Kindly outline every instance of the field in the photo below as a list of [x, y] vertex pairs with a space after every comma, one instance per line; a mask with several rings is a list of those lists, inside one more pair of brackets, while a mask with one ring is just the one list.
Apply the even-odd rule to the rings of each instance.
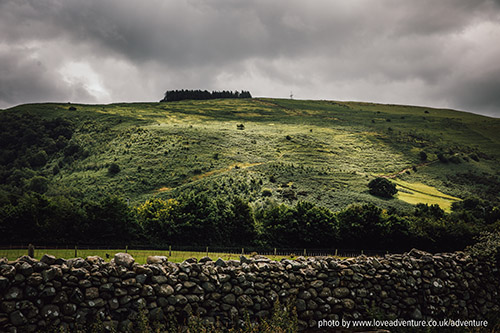
[[428, 186], [423, 184], [417, 183], [410, 183], [400, 180], [396, 180], [395, 182], [397, 185], [398, 191], [397, 198], [401, 200], [411, 204], [426, 203], [430, 205], [435, 204], [439, 205], [441, 208], [447, 212], [450, 212], [452, 203], [460, 200], [460, 199], [440, 192], [436, 188]]
[[[269, 199], [279, 202], [290, 203], [300, 200], [313, 202], [337, 211], [353, 203], [373, 203], [384, 208], [410, 209], [414, 203], [436, 203], [448, 211], [452, 201], [487, 191], [489, 185], [466, 184], [467, 173], [498, 180], [500, 170], [497, 161], [500, 156], [500, 120], [458, 111], [417, 107], [353, 102], [260, 99], [193, 101], [99, 105], [70, 105], [77, 109], [70, 112], [68, 104], [32, 104], [19, 106], [2, 112], [33, 113], [47, 119], [62, 117], [75, 123], [75, 133], [71, 140], [86, 152], [83, 156], [53, 158], [41, 169], [48, 181], [47, 195], [71, 194], [98, 197], [103, 193], [112, 193], [127, 199], [133, 206], [153, 197], [169, 198], [191, 189], [207, 189], [217, 193], [242, 195], [257, 208]], [[375, 197], [368, 193], [367, 182], [379, 175], [390, 176], [400, 185], [406, 184], [398, 199], [388, 200]], [[107, 167], [113, 163], [119, 166], [119, 172], [111, 175]], [[444, 163], [438, 162], [438, 154], [443, 154], [452, 162]], [[428, 155], [424, 164], [418, 155], [422, 150]], [[51, 172], [58, 165], [58, 173]]]
[[[145, 264], [148, 256], [167, 256], [169, 261], [178, 263], [190, 258], [200, 259], [208, 255], [211, 259], [215, 261], [219, 258], [226, 260], [239, 260], [242, 253], [230, 252], [208, 252], [168, 250], [136, 250], [114, 249], [77, 249], [77, 256], [75, 256], [75, 249], [35, 249], [34, 258], [38, 260], [45, 254], [53, 255], [57, 258], [69, 259], [78, 257], [85, 258], [88, 256], [98, 256], [109, 262], [113, 258], [116, 253], [122, 252], [126, 252], [133, 256], [136, 262], [140, 264]], [[16, 249], [0, 249], [0, 258], [4, 257], [10, 260], [15, 260], [21, 256], [27, 255], [27, 249], [18, 248]], [[271, 260], [291, 259], [295, 258], [296, 254], [286, 254], [278, 252], [275, 256], [272, 252], [264, 255]], [[250, 257], [252, 254], [245, 253], [245, 257]], [[337, 258], [345, 258], [340, 256]]]

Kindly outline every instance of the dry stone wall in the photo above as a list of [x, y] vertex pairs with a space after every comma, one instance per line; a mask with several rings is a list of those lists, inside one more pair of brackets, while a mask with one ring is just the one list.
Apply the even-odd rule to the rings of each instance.
[[329, 257], [274, 261], [258, 256], [254, 258], [241, 257], [240, 261], [229, 260], [189, 259], [181, 263], [170, 263], [163, 257], [149, 257], [147, 265], [137, 265], [129, 254], [119, 254], [109, 263], [98, 257], [90, 257], [65, 260], [46, 255], [39, 261], [26, 256], [12, 262], [0, 258], [0, 331], [13, 332], [31, 332], [51, 326], [70, 328], [85, 324], [99, 316], [108, 328], [114, 327], [120, 331], [131, 330], [141, 311], [153, 321], [161, 321], [172, 315], [182, 321], [194, 314], [210, 322], [234, 323], [248, 314], [254, 319], [268, 316], [276, 299], [283, 304], [292, 299], [296, 307], [301, 328], [316, 327], [319, 320], [386, 318], [411, 319], [483, 319], [493, 313], [500, 313], [500, 281], [497, 266], [480, 262], [462, 253], [439, 254], [433, 255], [413, 249], [409, 253], [378, 258], [361, 256], [353, 259], [341, 260]]

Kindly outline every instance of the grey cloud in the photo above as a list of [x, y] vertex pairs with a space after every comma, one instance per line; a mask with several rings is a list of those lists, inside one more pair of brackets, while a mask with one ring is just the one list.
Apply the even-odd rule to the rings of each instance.
[[[0, 69], [10, 75], [0, 77], [0, 106], [23, 102], [27, 91], [32, 91], [32, 100], [66, 99], [77, 98], [85, 102], [102, 100], [82, 81], [64, 85], [60, 70], [63, 65], [72, 62], [86, 63], [97, 74], [110, 99], [102, 102], [125, 100], [158, 100], [164, 90], [176, 88], [229, 89], [252, 89], [254, 95], [285, 97], [291, 88], [302, 98], [330, 98], [336, 86], [350, 98], [388, 103], [397, 102], [461, 108], [477, 111], [499, 112], [500, 102], [495, 99], [494, 86], [497, 82], [491, 71], [476, 76], [472, 75], [481, 66], [490, 67], [497, 62], [493, 56], [480, 63], [473, 56], [463, 59], [462, 54], [473, 48], [479, 55], [483, 49], [492, 49], [491, 42], [471, 43], [470, 30], [488, 22], [496, 32], [500, 32], [500, 1], [485, 0], [475, 1], [466, 0], [418, 1], [384, 0], [380, 1], [360, 0], [341, 2], [322, 0], [309, 1], [289, 0], [224, 0], [151, 0], [139, 2], [130, 0], [64, 0], [0, 0], [0, 48], [3, 59]], [[20, 54], [22, 47], [32, 48], [42, 69], [30, 63], [32, 57]]]
[[497, 69], [481, 76], [474, 76], [453, 81], [447, 89], [449, 96], [454, 96], [453, 106], [460, 109], [473, 111], [476, 110], [481, 110], [482, 113], [498, 117], [500, 117], [500, 65]]
[[48, 68], [39, 60], [31, 58], [30, 48], [24, 48], [16, 51], [15, 56], [0, 50], [0, 107], [5, 106], [10, 106], [21, 103], [25, 103], [45, 101], [58, 101], [81, 100], [91, 102], [95, 100], [82, 83], [78, 82], [66, 82], [59, 74]]

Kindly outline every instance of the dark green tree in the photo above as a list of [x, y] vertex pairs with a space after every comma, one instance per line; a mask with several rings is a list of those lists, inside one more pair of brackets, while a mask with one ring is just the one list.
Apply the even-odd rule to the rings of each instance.
[[319, 207], [312, 203], [308, 202], [298, 202], [295, 208], [295, 220], [297, 221], [298, 237], [303, 246], [322, 248], [334, 248], [339, 237], [338, 230], [338, 223], [334, 214], [328, 209], [323, 207]]
[[369, 189], [370, 194], [381, 197], [388, 198], [392, 198], [397, 192], [396, 185], [387, 179], [386, 178], [378, 177], [369, 182], [368, 186], [370, 190]]
[[247, 202], [239, 197], [234, 197], [229, 205], [229, 214], [227, 214], [222, 226], [221, 234], [226, 235], [226, 239], [233, 245], [237, 246], [244, 245], [251, 245], [256, 237], [255, 222], [253, 211]]
[[297, 221], [295, 220], [294, 211], [284, 204], [276, 204], [274, 203], [258, 212], [258, 221], [263, 225], [262, 239], [269, 245], [273, 245], [283, 247], [290, 247], [297, 246], [297, 234], [298, 230], [297, 225]]
[[362, 205], [356, 204], [350, 206], [346, 209], [338, 213], [339, 225], [339, 232], [341, 239], [342, 237], [341, 243], [344, 247], [351, 248], [358, 248], [362, 247], [371, 248], [377, 248], [381, 246], [383, 238], [387, 233], [387, 226], [382, 215], [382, 210], [372, 204], [366, 204]]
[[134, 238], [137, 232], [138, 228], [136, 221], [131, 210], [123, 199], [112, 195], [107, 195], [98, 202], [88, 202], [84, 207], [87, 216], [86, 220], [86, 224], [83, 228], [84, 238], [87, 242], [91, 241], [95, 243], [119, 243], [124, 241], [128, 241]]

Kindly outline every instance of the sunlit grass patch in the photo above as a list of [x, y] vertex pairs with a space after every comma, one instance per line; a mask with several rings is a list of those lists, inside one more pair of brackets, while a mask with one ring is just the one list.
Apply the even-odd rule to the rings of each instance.
[[452, 203], [461, 200], [461, 199], [446, 194], [441, 192], [434, 187], [430, 186], [420, 183], [411, 183], [396, 179], [392, 180], [397, 184], [398, 193], [397, 196], [398, 199], [406, 202], [411, 204], [415, 204], [422, 203], [430, 205], [435, 204], [439, 205], [444, 211], [450, 212]]

